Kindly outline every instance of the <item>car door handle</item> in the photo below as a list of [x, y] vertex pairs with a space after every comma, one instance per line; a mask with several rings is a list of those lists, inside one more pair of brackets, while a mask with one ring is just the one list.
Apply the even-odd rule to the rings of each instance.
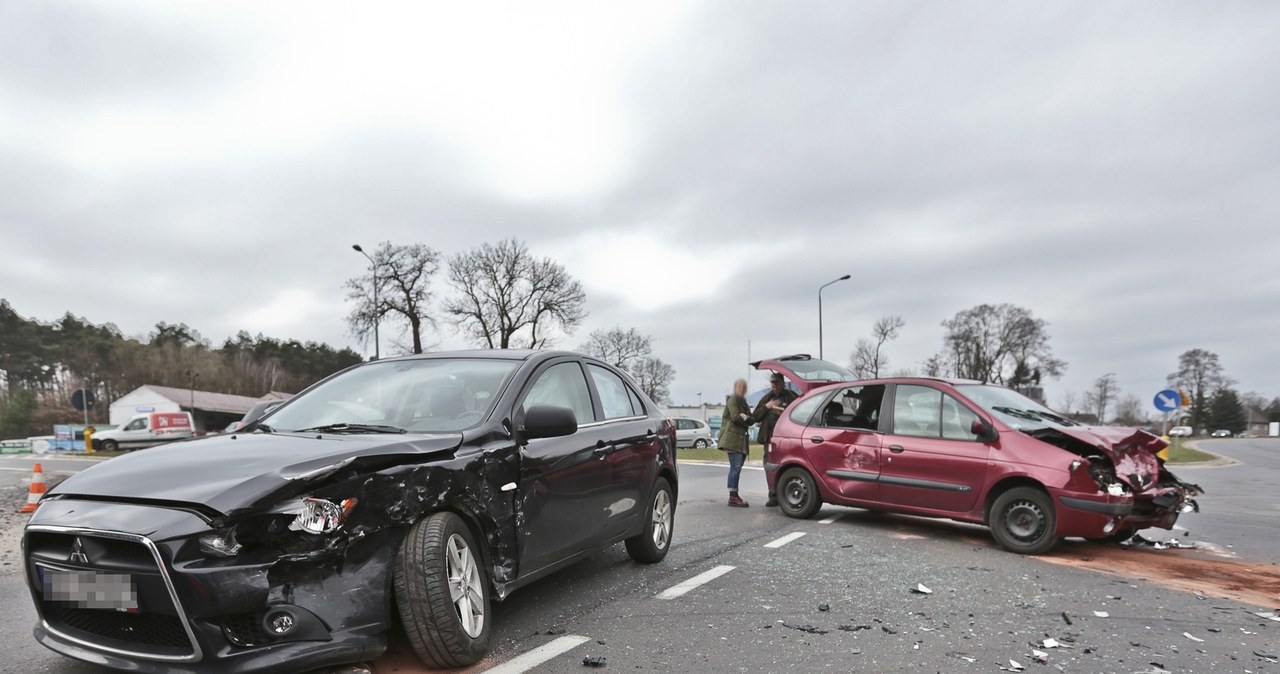
[[821, 436], [815, 435], [810, 437], [810, 441], [814, 443], [823, 443], [825, 439]]
[[888, 448], [890, 452], [895, 453], [901, 453], [905, 451], [904, 447], [900, 445], [890, 445]]

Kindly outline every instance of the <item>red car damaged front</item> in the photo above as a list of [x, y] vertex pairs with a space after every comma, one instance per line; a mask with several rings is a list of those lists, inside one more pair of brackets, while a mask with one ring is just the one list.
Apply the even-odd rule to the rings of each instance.
[[[1180, 480], [1169, 471], [1158, 454], [1169, 445], [1165, 440], [1139, 429], [1112, 427], [1056, 426], [1023, 431], [1027, 435], [1080, 456], [1079, 463], [1071, 462], [1070, 490], [1058, 496], [1065, 509], [1115, 517], [1110, 526], [1104, 525], [1110, 537], [1117, 540], [1126, 539], [1138, 530], [1151, 527], [1170, 529], [1183, 511], [1199, 511], [1194, 497], [1203, 493], [1200, 487]], [[1097, 537], [1096, 517], [1073, 517], [1065, 511], [1059, 523], [1059, 535]], [[1093, 498], [1069, 491], [1086, 492], [1096, 487], [1096, 494]], [[1105, 508], [1090, 508], [1090, 503], [1110, 505]]]

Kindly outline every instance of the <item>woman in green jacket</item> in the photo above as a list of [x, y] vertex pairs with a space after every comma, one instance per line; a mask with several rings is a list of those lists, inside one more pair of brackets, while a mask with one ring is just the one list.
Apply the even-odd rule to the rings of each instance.
[[739, 497], [738, 492], [739, 480], [742, 467], [747, 457], [748, 445], [747, 431], [753, 422], [751, 409], [746, 400], [747, 382], [740, 378], [734, 384], [734, 393], [727, 398], [717, 445], [720, 450], [727, 452], [729, 461], [728, 483], [729, 495], [728, 503], [729, 507], [748, 507], [749, 503]]

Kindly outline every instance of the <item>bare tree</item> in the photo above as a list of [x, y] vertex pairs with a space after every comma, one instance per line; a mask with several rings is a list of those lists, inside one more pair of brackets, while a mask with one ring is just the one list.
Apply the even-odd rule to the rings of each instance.
[[881, 372], [887, 368], [888, 359], [883, 350], [884, 345], [889, 341], [896, 339], [905, 323], [899, 315], [887, 315], [879, 318], [874, 325], [871, 339], [862, 338], [858, 340], [850, 357], [850, 368], [859, 379], [878, 378]]
[[570, 335], [585, 317], [585, 295], [580, 284], [567, 273], [563, 266], [549, 258], [535, 258], [525, 244], [513, 238], [494, 244], [484, 244], [470, 251], [456, 255], [449, 260], [449, 282], [455, 293], [445, 304], [445, 310], [457, 327], [478, 345], [490, 348], [540, 348], [548, 345], [557, 330]]
[[652, 357], [646, 357], [639, 361], [631, 371], [632, 376], [645, 394], [654, 401], [660, 404], [666, 402], [669, 398], [669, 387], [675, 376], [675, 369], [660, 359]]
[[924, 361], [920, 363], [922, 375], [928, 377], [938, 377], [947, 376], [950, 372], [948, 364], [948, 359], [944, 353], [938, 353], [931, 356]]
[[411, 353], [423, 353], [423, 329], [432, 323], [429, 312], [432, 295], [430, 287], [431, 278], [439, 269], [440, 253], [424, 244], [395, 245], [388, 241], [381, 243], [372, 255], [373, 269], [367, 274], [346, 281], [347, 299], [357, 303], [347, 317], [349, 329], [358, 339], [367, 340], [380, 320], [387, 317], [401, 321], [407, 326], [411, 340]]
[[1198, 348], [1185, 351], [1179, 358], [1178, 370], [1168, 375], [1167, 381], [1191, 398], [1191, 423], [1194, 428], [1199, 429], [1208, 415], [1209, 403], [1213, 395], [1220, 389], [1229, 385], [1232, 381], [1224, 375], [1218, 354]]
[[587, 341], [578, 348], [583, 353], [594, 356], [621, 369], [630, 370], [639, 362], [650, 355], [652, 350], [652, 337], [640, 334], [634, 327], [624, 331], [619, 325], [609, 329], [600, 329], [589, 334]]
[[1118, 425], [1125, 426], [1138, 426], [1142, 424], [1144, 420], [1143, 411], [1144, 406], [1142, 400], [1132, 393], [1121, 396], [1116, 402], [1115, 421]]
[[1078, 399], [1078, 395], [1074, 390], [1066, 389], [1059, 395], [1057, 407], [1057, 411], [1070, 415], [1078, 411], [1076, 407]]
[[1086, 404], [1091, 412], [1095, 415], [1099, 422], [1105, 424], [1108, 418], [1107, 412], [1118, 393], [1115, 373], [1108, 373], [1096, 379], [1092, 389], [1086, 393]]
[[1042, 379], [1060, 376], [1067, 364], [1052, 355], [1046, 321], [1033, 317], [1029, 310], [1009, 304], [992, 305], [985, 304], [957, 313], [954, 318], [942, 322], [947, 331], [944, 341], [946, 357], [955, 376], [1019, 388], [1039, 385]]

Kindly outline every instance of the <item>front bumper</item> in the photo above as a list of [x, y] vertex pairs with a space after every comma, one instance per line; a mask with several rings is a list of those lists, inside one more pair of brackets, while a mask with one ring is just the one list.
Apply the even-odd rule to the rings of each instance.
[[[27, 529], [23, 542], [26, 575], [39, 618], [33, 633], [38, 641], [56, 652], [99, 665], [138, 672], [182, 672], [186, 673], [296, 671], [373, 659], [386, 648], [385, 634], [390, 624], [389, 568], [394, 548], [386, 533], [372, 536], [338, 556], [292, 559], [262, 559], [246, 554], [230, 559], [210, 560], [199, 554], [195, 538], [212, 530], [203, 519], [192, 513], [159, 507], [53, 499], [42, 503]], [[137, 610], [94, 609], [59, 597], [44, 578], [55, 572], [127, 574], [135, 590]], [[289, 612], [293, 627], [283, 636], [271, 633], [263, 618], [277, 611]]]
[[1102, 493], [1090, 494], [1050, 489], [1050, 493], [1058, 506], [1057, 536], [1062, 537], [1104, 538], [1122, 530], [1135, 531], [1148, 528], [1159, 528], [1170, 529], [1178, 519], [1182, 495], [1160, 490], [1141, 494], [1137, 496], [1127, 493], [1116, 496]]

